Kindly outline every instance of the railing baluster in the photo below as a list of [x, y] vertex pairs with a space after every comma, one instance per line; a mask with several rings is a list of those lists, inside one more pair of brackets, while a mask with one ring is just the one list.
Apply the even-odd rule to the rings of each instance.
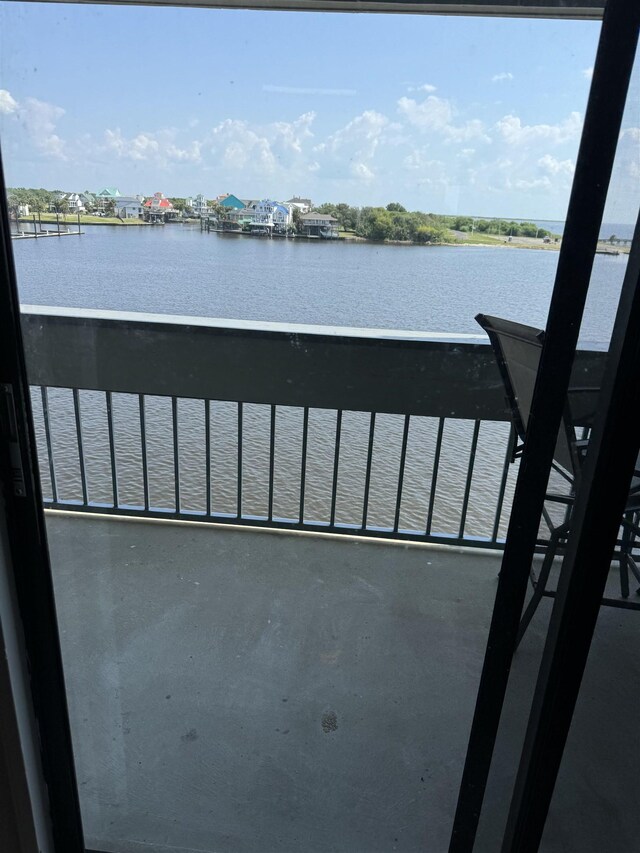
[[398, 482], [396, 503], [393, 532], [397, 533], [399, 526], [403, 486], [404, 476], [410, 419], [410, 415], [404, 415], [404, 424], [401, 451]]
[[50, 477], [52, 493], [52, 500], [55, 504], [58, 500], [58, 495], [51, 436], [49, 413], [48, 390], [46, 386], [41, 386], [41, 393], [44, 427]]
[[146, 435], [146, 419], [144, 395], [138, 394], [139, 408], [140, 433], [141, 437], [141, 452], [143, 483], [143, 491], [144, 509], [148, 511], [150, 507], [148, 467], [148, 461]]
[[119, 507], [119, 500], [117, 476], [117, 467], [114, 436], [113, 409], [112, 391], [105, 391], [109, 444], [111, 472], [113, 501], [114, 508]]
[[470, 495], [470, 491], [477, 447], [480, 424], [480, 420], [475, 420], [467, 474], [465, 485], [465, 490], [463, 502], [459, 532], [459, 539], [463, 538]]
[[210, 423], [211, 419], [210, 414], [210, 399], [204, 400], [205, 406], [205, 477], [206, 499], [206, 515], [211, 516], [211, 436]]
[[238, 419], [237, 454], [237, 517], [241, 519], [242, 513], [242, 474], [243, 452], [243, 403], [238, 401], [238, 408], [237, 415]]
[[299, 521], [301, 525], [304, 520], [304, 506], [305, 498], [306, 476], [307, 449], [308, 437], [309, 407], [304, 407], [303, 422], [302, 444], [301, 461], [300, 501], [299, 512]]
[[180, 481], [179, 458], [178, 416], [178, 399], [173, 395], [171, 399], [172, 405], [172, 428], [173, 446], [174, 468], [174, 490], [175, 512], [180, 514]]
[[84, 506], [88, 505], [88, 497], [87, 478], [84, 454], [81, 419], [79, 391], [76, 387], [72, 391], [77, 443], [80, 471], [82, 495]]
[[269, 460], [269, 473], [268, 496], [268, 520], [273, 521], [274, 485], [275, 463], [275, 438], [276, 416], [276, 406], [272, 403], [270, 414], [270, 437]]
[[514, 427], [511, 424], [507, 445], [502, 472], [498, 499], [491, 539], [495, 542], [497, 541], [502, 510], [505, 494], [507, 480], [513, 452], [513, 448], [516, 437]]
[[374, 440], [376, 413], [372, 412], [370, 416], [369, 434], [368, 439], [367, 457], [363, 498], [363, 503], [362, 530], [366, 529], [367, 521], [369, 498], [371, 475], [372, 459]]
[[330, 527], [335, 527], [335, 521], [338, 478], [342, 420], [342, 410], [337, 410], [335, 439], [334, 450], [334, 463], [332, 483], [330, 518]]
[[440, 417], [439, 421], [434, 458], [427, 519], [425, 535], [430, 535], [432, 527], [433, 516], [438, 475], [445, 421], [444, 417]]

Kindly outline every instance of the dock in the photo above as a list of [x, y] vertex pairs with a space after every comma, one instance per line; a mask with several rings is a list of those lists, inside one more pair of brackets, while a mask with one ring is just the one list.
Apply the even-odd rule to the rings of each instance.
[[61, 223], [58, 215], [57, 217], [56, 228], [44, 228], [40, 216], [36, 219], [36, 215], [33, 215], [33, 221], [28, 223], [34, 230], [21, 230], [20, 225], [20, 220], [16, 212], [16, 232], [10, 235], [12, 240], [33, 239], [47, 237], [76, 236], [84, 234], [80, 227], [80, 214], [78, 214], [78, 225], [77, 230], [71, 230], [66, 222]]
[[80, 230], [76, 231], [65, 230], [65, 231], [44, 230], [39, 232], [20, 232], [15, 234], [11, 234], [11, 239], [14, 240], [30, 239], [48, 237], [76, 236], [86, 233]]

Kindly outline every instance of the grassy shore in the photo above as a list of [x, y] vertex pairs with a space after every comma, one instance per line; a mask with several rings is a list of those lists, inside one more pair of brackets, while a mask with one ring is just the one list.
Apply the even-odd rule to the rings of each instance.
[[[104, 217], [87, 214], [80, 214], [80, 225], [102, 225], [133, 226], [148, 225], [148, 223], [138, 219], [120, 219], [117, 217]], [[39, 220], [44, 223], [57, 223], [56, 213], [40, 213], [35, 215], [37, 221]], [[78, 223], [78, 216], [73, 214], [59, 214], [59, 223], [71, 225]], [[19, 221], [27, 223], [33, 223], [33, 215], [26, 217], [21, 217]]]

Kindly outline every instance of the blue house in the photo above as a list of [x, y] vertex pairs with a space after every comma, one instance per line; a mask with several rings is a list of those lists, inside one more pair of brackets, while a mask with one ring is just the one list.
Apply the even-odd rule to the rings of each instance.
[[223, 207], [233, 209], [241, 209], [245, 207], [245, 203], [234, 195], [229, 194], [223, 198], [219, 200], [219, 204]]

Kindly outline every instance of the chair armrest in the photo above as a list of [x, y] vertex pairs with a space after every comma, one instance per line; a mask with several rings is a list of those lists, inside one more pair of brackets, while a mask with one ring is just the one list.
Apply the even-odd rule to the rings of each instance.
[[574, 495], [563, 495], [555, 493], [545, 493], [545, 501], [549, 501], [557, 503], [561, 503], [566, 505], [570, 505], [574, 503], [575, 499]]

